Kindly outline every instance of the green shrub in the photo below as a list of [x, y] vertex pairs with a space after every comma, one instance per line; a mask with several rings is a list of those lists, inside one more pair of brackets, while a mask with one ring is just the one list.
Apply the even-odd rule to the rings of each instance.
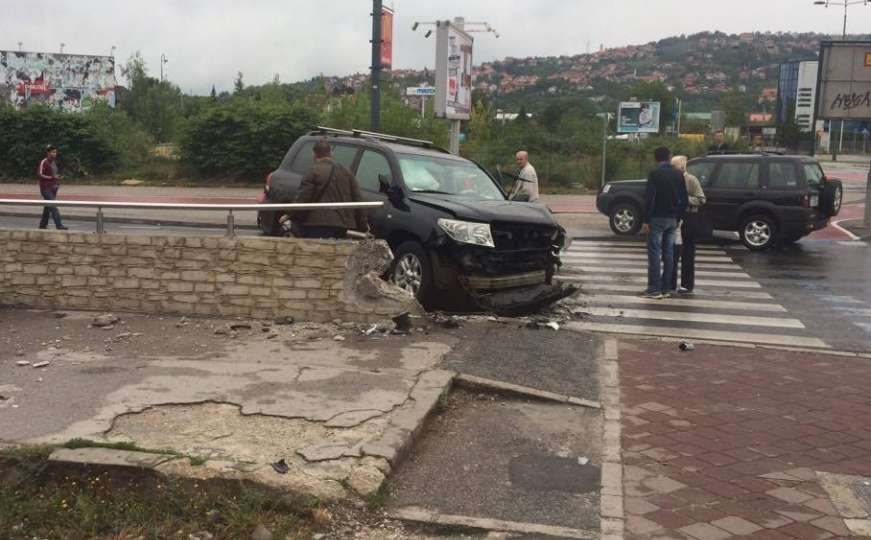
[[276, 168], [286, 152], [296, 139], [317, 123], [318, 115], [310, 109], [298, 105], [267, 103], [237, 99], [206, 109], [191, 118], [182, 135], [180, 146], [181, 157], [184, 163], [203, 175], [251, 176], [259, 177]]
[[111, 171], [121, 162], [121, 154], [113, 147], [110, 134], [97, 128], [92, 118], [84, 114], [60, 112], [43, 106], [33, 106], [25, 110], [18, 111], [8, 107], [0, 108], [0, 175], [15, 177], [36, 177], [36, 170], [40, 160], [44, 157], [46, 145], [53, 144], [59, 148], [59, 160], [63, 174], [71, 176], [83, 176]]

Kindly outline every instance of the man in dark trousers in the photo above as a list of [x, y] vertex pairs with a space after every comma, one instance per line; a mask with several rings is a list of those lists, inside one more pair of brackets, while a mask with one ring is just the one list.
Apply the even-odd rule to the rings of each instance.
[[[61, 176], [59, 175], [57, 162], [58, 150], [55, 146], [50, 145], [46, 149], [46, 153], [44, 158], [40, 163], [38, 167], [39, 186], [42, 197], [46, 200], [56, 200]], [[51, 206], [44, 207], [39, 227], [41, 229], [46, 229], [48, 224], [49, 216], [53, 219], [56, 229], [63, 230], [69, 229], [62, 224], [61, 216], [57, 207]]]
[[[295, 197], [296, 203], [322, 203], [363, 202], [359, 185], [355, 177], [343, 166], [332, 159], [330, 144], [326, 138], [320, 138], [313, 147], [314, 163], [302, 179], [300, 188]], [[349, 228], [362, 232], [368, 231], [366, 212], [362, 209], [317, 209], [302, 212], [296, 216], [291, 215], [291, 219], [297, 220], [302, 229], [302, 235], [307, 238], [346, 238]]]
[[674, 245], [678, 222], [684, 215], [687, 205], [687, 189], [682, 173], [672, 166], [670, 161], [671, 153], [667, 147], [658, 147], [654, 153], [658, 166], [649, 173], [646, 185], [646, 202], [644, 232], [648, 234], [647, 242], [648, 262], [648, 280], [647, 287], [643, 294], [645, 298], [660, 299], [671, 295], [668, 284], [674, 264]]

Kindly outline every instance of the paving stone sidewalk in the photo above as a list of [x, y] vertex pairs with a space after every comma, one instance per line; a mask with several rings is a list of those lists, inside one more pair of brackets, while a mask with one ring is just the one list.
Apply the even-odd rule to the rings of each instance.
[[818, 539], [852, 536], [819, 480], [819, 472], [871, 477], [871, 361], [819, 354], [699, 345], [695, 351], [679, 352], [677, 344], [647, 340], [621, 340], [619, 356], [622, 403], [624, 486], [627, 538], [686, 538], [704, 540], [741, 536], [771, 539]]

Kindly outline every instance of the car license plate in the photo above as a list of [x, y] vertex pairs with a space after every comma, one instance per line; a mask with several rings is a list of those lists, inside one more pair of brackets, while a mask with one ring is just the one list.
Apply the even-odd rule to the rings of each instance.
[[813, 209], [819, 206], [819, 195], [811, 195], [810, 200], [810, 205]]

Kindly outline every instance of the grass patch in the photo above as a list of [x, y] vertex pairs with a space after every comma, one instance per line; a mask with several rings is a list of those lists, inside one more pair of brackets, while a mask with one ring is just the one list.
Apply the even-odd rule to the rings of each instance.
[[[0, 479], [14, 477], [15, 481], [0, 481], [0, 537], [12, 540], [38, 538], [74, 540], [97, 539], [115, 540], [185, 538], [194, 532], [208, 531], [217, 539], [247, 538], [259, 523], [273, 531], [275, 538], [310, 538], [317, 526], [311, 501], [305, 504], [281, 496], [255, 485], [238, 481], [216, 480], [203, 481], [169, 478], [151, 471], [115, 470], [98, 472], [85, 467], [48, 467], [31, 474], [12, 474], [13, 470], [0, 467]], [[41, 454], [32, 452], [26, 455], [30, 458]]]

